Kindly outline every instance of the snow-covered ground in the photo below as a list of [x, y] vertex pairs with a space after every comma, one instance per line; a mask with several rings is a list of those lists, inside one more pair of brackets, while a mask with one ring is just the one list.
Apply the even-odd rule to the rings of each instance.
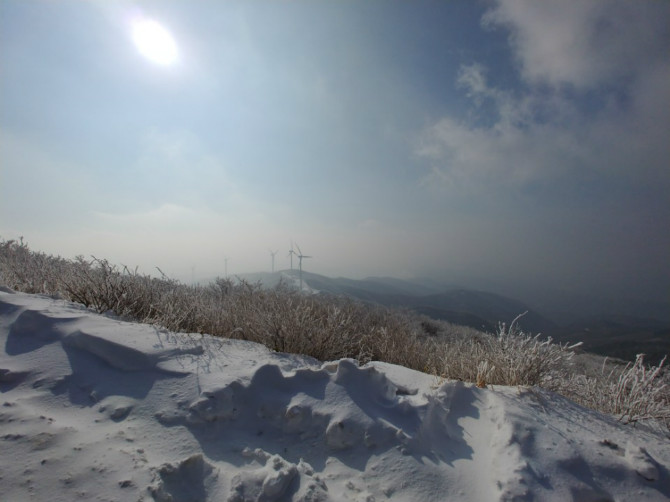
[[457, 501], [533, 500], [544, 501], [670, 501], [670, 443], [663, 435], [641, 428], [631, 428], [541, 389], [499, 387], [482, 389], [461, 382], [441, 381], [432, 376], [389, 364], [375, 363], [359, 368], [351, 359], [322, 364], [305, 357], [273, 353], [258, 344], [194, 335], [181, 335], [92, 313], [79, 305], [42, 296], [15, 293], [0, 291], [0, 498], [7, 501], [144, 500], [175, 501], [257, 501], [290, 500], [315, 501]]

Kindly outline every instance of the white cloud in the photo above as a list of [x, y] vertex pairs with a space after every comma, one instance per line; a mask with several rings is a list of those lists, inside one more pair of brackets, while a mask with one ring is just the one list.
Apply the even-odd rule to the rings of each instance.
[[561, 179], [569, 185], [594, 176], [617, 177], [631, 183], [646, 183], [648, 179], [670, 185], [670, 174], [665, 166], [670, 152], [667, 140], [670, 124], [670, 61], [667, 56], [667, 46], [670, 42], [670, 4], [651, 2], [599, 1], [534, 2], [521, 0], [500, 0], [483, 16], [484, 25], [509, 29], [511, 48], [520, 61], [519, 71], [526, 84], [510, 90], [488, 84], [486, 67], [479, 63], [461, 66], [456, 82], [471, 101], [470, 114], [466, 120], [445, 116], [423, 130], [415, 152], [429, 162], [427, 181], [487, 190], [539, 181], [547, 184]]
[[650, 66], [659, 59], [665, 57], [667, 39], [658, 36], [659, 32], [668, 35], [668, 21], [670, 17], [670, 6], [669, 2], [614, 0], [564, 0], [559, 2], [527, 0], [499, 0], [483, 17], [483, 25], [489, 27], [503, 27], [509, 30], [511, 45], [520, 63], [522, 76], [531, 83], [543, 83], [557, 86], [568, 84], [583, 89], [610, 83], [614, 79], [633, 76], [642, 68]]
[[559, 176], [571, 167], [586, 161], [580, 138], [583, 133], [581, 126], [574, 118], [575, 111], [571, 105], [559, 96], [529, 93], [518, 97], [507, 91], [490, 86], [486, 80], [486, 68], [478, 63], [462, 66], [458, 74], [457, 84], [462, 87], [473, 101], [477, 110], [485, 103], [493, 105], [486, 109], [491, 118], [483, 125], [473, 121], [460, 121], [450, 117], [444, 117], [425, 130], [420, 136], [416, 153], [430, 162], [431, 168], [427, 181], [438, 180], [449, 185], [467, 185], [471, 188], [484, 183], [488, 189], [490, 183], [518, 185], [542, 178]]

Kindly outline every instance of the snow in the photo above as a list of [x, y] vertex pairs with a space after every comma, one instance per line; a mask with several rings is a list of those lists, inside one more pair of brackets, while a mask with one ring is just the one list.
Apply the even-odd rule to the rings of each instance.
[[318, 294], [320, 291], [312, 287], [308, 284], [306, 280], [303, 280], [301, 284], [299, 271], [286, 271], [280, 272], [281, 280], [295, 288], [306, 294]]
[[670, 445], [667, 438], [653, 430], [626, 426], [542, 389], [498, 387], [484, 389], [379, 362], [360, 367], [351, 359], [321, 363], [311, 358], [275, 353], [255, 343], [176, 333], [92, 313], [82, 306], [43, 296], [22, 294], [0, 291], [0, 492], [3, 500], [232, 501], [444, 501], [538, 500], [543, 501], [670, 501]]

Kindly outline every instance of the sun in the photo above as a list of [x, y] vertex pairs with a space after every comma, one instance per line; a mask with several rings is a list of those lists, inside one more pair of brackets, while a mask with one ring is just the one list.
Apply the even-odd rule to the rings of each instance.
[[132, 39], [139, 52], [145, 57], [152, 62], [160, 65], [167, 66], [174, 64], [178, 58], [178, 51], [176, 42], [168, 30], [154, 19], [142, 18], [133, 22], [132, 27]]

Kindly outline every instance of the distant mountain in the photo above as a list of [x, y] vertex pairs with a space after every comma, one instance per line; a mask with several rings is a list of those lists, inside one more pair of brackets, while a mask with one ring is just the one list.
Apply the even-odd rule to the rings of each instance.
[[[514, 292], [514, 296], [520, 298], [532, 298], [532, 305], [534, 309], [561, 325], [567, 325], [573, 322], [579, 322], [585, 318], [597, 316], [619, 316], [624, 315], [641, 319], [658, 319], [670, 327], [670, 295], [653, 300], [636, 298], [632, 293], [629, 297], [604, 297], [572, 291], [560, 290], [549, 287], [545, 288]], [[506, 295], [513, 295], [510, 291], [503, 290], [502, 293]], [[487, 288], [478, 288], [488, 290]]]
[[557, 341], [572, 342], [583, 341], [583, 349], [590, 352], [626, 360], [634, 360], [637, 354], [645, 354], [645, 361], [652, 364], [658, 364], [663, 357], [670, 354], [670, 327], [667, 323], [657, 320], [618, 315], [587, 317], [559, 329], [551, 334]]
[[399, 294], [408, 294], [418, 296], [434, 294], [440, 293], [446, 290], [459, 288], [459, 285], [446, 284], [435, 282], [429, 279], [402, 279], [387, 277], [369, 277], [364, 280], [367, 283], [375, 283], [379, 285], [389, 286], [397, 289]]
[[459, 288], [432, 295], [417, 297], [399, 297], [395, 299], [396, 305], [410, 305], [417, 311], [436, 318], [456, 323], [465, 319], [464, 315], [472, 316], [484, 322], [480, 325], [466, 324], [476, 328], [491, 331], [495, 329], [500, 322], [509, 325], [518, 315], [526, 313], [518, 322], [519, 326], [526, 331], [536, 333], [555, 329], [557, 325], [538, 313], [522, 302], [492, 293]]
[[[348, 296], [367, 301], [375, 301], [380, 296], [398, 295], [415, 296], [428, 295], [443, 292], [443, 288], [433, 285], [424, 285], [416, 281], [382, 277], [371, 277], [359, 280], [344, 278], [333, 278], [309, 272], [303, 272], [303, 280], [311, 289], [330, 294]], [[244, 274], [235, 276], [253, 283], [260, 282], [266, 287], [272, 287], [276, 285], [282, 280], [286, 282], [299, 281], [299, 271], [295, 270], [284, 270], [272, 273], [267, 272]]]

